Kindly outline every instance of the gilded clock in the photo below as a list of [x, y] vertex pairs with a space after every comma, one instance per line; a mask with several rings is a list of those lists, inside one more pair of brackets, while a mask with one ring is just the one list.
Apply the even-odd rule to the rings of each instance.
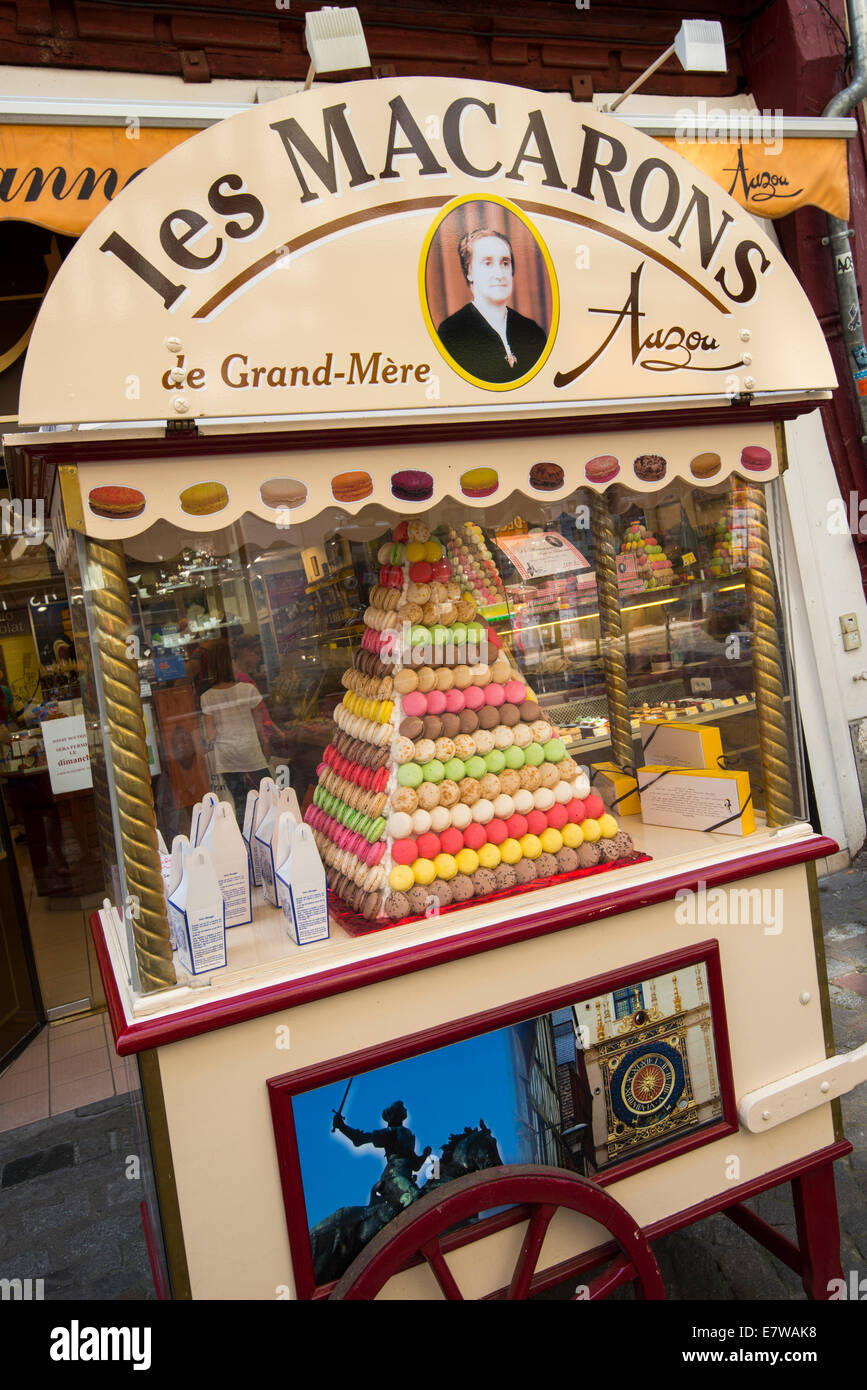
[[669, 1044], [659, 1041], [649, 1041], [641, 1046], [630, 1049], [619, 1061], [610, 1082], [611, 1101], [614, 1114], [621, 1123], [633, 1127], [655, 1122], [671, 1113], [677, 1105], [683, 1092], [685, 1082], [683, 1061], [679, 1052]]

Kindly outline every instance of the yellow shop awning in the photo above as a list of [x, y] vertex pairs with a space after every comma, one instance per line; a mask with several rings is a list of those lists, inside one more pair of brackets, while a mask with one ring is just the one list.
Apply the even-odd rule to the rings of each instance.
[[[78, 236], [102, 208], [135, 176], [196, 131], [196, 127], [162, 127], [141, 123], [132, 114], [124, 125], [0, 123], [0, 218], [34, 223], [68, 235]], [[782, 136], [778, 139], [733, 136], [728, 124], [716, 136], [712, 127], [691, 138], [659, 134], [658, 141], [703, 171], [745, 208], [759, 216], [777, 219], [798, 208], [812, 204], [844, 220], [848, 218], [849, 196], [845, 139]]]
[[197, 132], [191, 128], [162, 128], [140, 125], [133, 115], [125, 126], [91, 126], [0, 123], [0, 219], [34, 223], [67, 235], [78, 236], [104, 207], [129, 181], [168, 151]]
[[704, 172], [740, 204], [755, 215], [771, 219], [780, 218], [799, 208], [812, 205], [844, 221], [849, 218], [849, 190], [845, 139], [801, 138], [714, 140], [712, 132], [699, 139], [660, 138], [660, 142]]

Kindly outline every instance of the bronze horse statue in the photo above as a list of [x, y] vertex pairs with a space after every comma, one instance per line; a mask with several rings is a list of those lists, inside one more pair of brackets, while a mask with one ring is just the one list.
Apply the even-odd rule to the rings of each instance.
[[[401, 1209], [384, 1200], [371, 1205], [342, 1207], [310, 1228], [310, 1239], [316, 1285], [326, 1284], [339, 1278], [365, 1246]], [[456, 1178], [502, 1164], [496, 1138], [481, 1118], [477, 1129], [468, 1125], [460, 1134], [451, 1134], [442, 1149], [438, 1177], [430, 1179], [419, 1188], [415, 1200]]]

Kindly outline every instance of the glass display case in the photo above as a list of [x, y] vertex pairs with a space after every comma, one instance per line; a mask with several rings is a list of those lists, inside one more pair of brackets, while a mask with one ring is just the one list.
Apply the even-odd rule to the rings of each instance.
[[[281, 911], [254, 886], [251, 924], [228, 932], [226, 963], [190, 978], [174, 954], [174, 976], [197, 991], [282, 960], [302, 972], [304, 954], [322, 964], [360, 936], [386, 928], [434, 935], [472, 925], [479, 906], [501, 914], [511, 893], [545, 903], [545, 892], [584, 893], [603, 874], [609, 887], [650, 860], [658, 872], [711, 846], [719, 855], [772, 838], [804, 816], [802, 757], [793, 703], [784, 614], [769, 561], [775, 481], [758, 488], [730, 469], [724, 478], [701, 485], [675, 471], [667, 487], [650, 489], [617, 482], [602, 492], [590, 486], [515, 487], [506, 475], [491, 498], [468, 500], [463, 484], [403, 518], [393, 496], [342, 507], [328, 478], [329, 501], [289, 511], [259, 506], [204, 537], [165, 517], [116, 544], [117, 581], [130, 605], [129, 652], [135, 655], [156, 821], [168, 854], [176, 835], [189, 835], [207, 793], [229, 802], [242, 826], [248, 797], [268, 778], [296, 796], [299, 813], [313, 829], [330, 883], [330, 938], [300, 949], [282, 929]], [[699, 730], [706, 812], [641, 819], [638, 770], [659, 763], [648, 742], [667, 723], [666, 764], [689, 767], [693, 754], [673, 752], [672, 736]], [[785, 765], [785, 793], [769, 811], [759, 708], [773, 704], [774, 766]], [[234, 729], [245, 750], [227, 749], [226, 727], [208, 711], [219, 691], [250, 702], [250, 713]], [[756, 577], [765, 614], [761, 637], [773, 656], [773, 682], [757, 695], [755, 603]], [[84, 583], [90, 647], [100, 666], [100, 594]], [[135, 977], [135, 932], [126, 922], [126, 956]], [[118, 903], [137, 897], [134, 887], [118, 883]], [[83, 538], [79, 543], [81, 574], [91, 574]], [[712, 814], [716, 779], [720, 780], [720, 813]]]

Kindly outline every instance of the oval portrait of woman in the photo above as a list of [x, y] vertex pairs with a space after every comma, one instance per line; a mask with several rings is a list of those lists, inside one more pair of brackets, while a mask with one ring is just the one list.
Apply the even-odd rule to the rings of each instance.
[[554, 265], [543, 241], [524, 213], [503, 199], [468, 195], [450, 202], [439, 214], [425, 238], [419, 269], [419, 291], [426, 324], [441, 355], [461, 377], [486, 390], [509, 390], [524, 384], [538, 372], [553, 347], [560, 308]]

